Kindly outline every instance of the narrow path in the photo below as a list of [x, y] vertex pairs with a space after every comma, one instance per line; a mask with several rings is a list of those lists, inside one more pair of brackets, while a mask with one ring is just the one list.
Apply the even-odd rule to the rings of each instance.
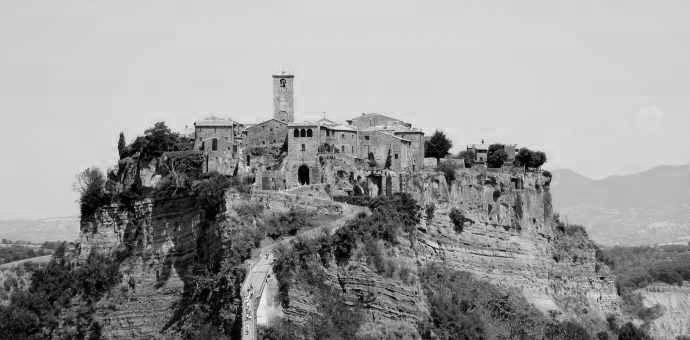
[[285, 245], [297, 237], [312, 238], [318, 237], [324, 230], [331, 234], [341, 227], [349, 220], [362, 212], [367, 212], [368, 208], [341, 203], [343, 210], [341, 216], [329, 223], [309, 230], [300, 231], [297, 236], [288, 237], [270, 245], [260, 248], [258, 258], [251, 259], [256, 261], [251, 267], [243, 284], [241, 292], [243, 317], [242, 322], [242, 340], [257, 340], [257, 329], [256, 325], [257, 315], [257, 310], [268, 278], [272, 271], [272, 266], [274, 259], [273, 250], [280, 245]]

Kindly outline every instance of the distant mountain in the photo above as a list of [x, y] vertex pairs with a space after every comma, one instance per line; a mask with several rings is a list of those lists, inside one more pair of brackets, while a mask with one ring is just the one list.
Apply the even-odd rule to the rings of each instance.
[[0, 220], [0, 238], [12, 240], [20, 240], [33, 242], [56, 241], [73, 241], [77, 239], [79, 235], [79, 217], [61, 217], [59, 218], [50, 218], [30, 220]]
[[690, 242], [690, 164], [679, 166], [659, 166], [643, 172], [629, 175], [613, 176], [598, 180], [594, 180], [567, 169], [551, 171], [553, 175], [552, 190], [554, 203], [558, 212], [570, 223], [583, 224], [596, 242], [605, 245], [637, 245], [682, 242]]

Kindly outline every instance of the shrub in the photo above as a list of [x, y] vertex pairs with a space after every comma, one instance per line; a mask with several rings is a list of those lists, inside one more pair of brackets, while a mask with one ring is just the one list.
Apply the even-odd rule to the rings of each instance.
[[454, 231], [458, 233], [462, 233], [464, 229], [464, 226], [466, 219], [462, 213], [457, 209], [453, 208], [449, 214], [449, 216], [454, 227]]
[[535, 339], [542, 338], [540, 333], [545, 322], [544, 317], [519, 294], [512, 294], [487, 282], [475, 279], [470, 273], [457, 271], [439, 264], [431, 264], [422, 268], [420, 272], [420, 282], [428, 302], [431, 317], [419, 324], [418, 331], [424, 339], [432, 338], [432, 334], [438, 339], [483, 339], [487, 338], [508, 339]]
[[459, 167], [455, 164], [451, 162], [440, 162], [436, 170], [441, 172], [444, 174], [447, 184], [450, 185], [456, 178], [456, 171]]
[[312, 223], [308, 221], [309, 215], [306, 211], [293, 208], [286, 213], [282, 213], [268, 220], [266, 224], [266, 235], [275, 239], [281, 236], [287, 236], [285, 235], [294, 236], [300, 230], [312, 227]]
[[84, 170], [77, 175], [76, 183], [74, 185], [75, 190], [80, 194], [80, 210], [82, 218], [90, 216], [95, 213], [96, 209], [110, 202], [109, 198], [105, 191], [105, 178], [102, 172], [98, 168], [92, 167]]
[[628, 322], [620, 328], [618, 336], [618, 340], [651, 340], [651, 338], [640, 329], [630, 322]]
[[192, 190], [199, 205], [205, 212], [207, 217], [213, 220], [218, 213], [224, 210], [224, 205], [225, 201], [224, 196], [226, 189], [229, 188], [232, 182], [227, 177], [216, 172], [210, 172], [203, 175], [201, 180], [195, 181], [192, 185]]

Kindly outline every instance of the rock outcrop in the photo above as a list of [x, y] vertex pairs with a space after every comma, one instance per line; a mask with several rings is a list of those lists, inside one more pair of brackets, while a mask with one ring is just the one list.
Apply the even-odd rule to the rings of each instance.
[[[456, 174], [456, 180], [449, 186], [443, 174], [428, 172], [412, 176], [405, 185], [421, 206], [434, 205], [434, 217], [423, 218], [414, 237], [401, 237], [399, 245], [387, 249], [386, 257], [413, 277], [424, 263], [441, 262], [454, 269], [471, 273], [494, 284], [519, 293], [547, 316], [560, 320], [574, 320], [600, 330], [604, 329], [606, 315], [620, 313], [619, 302], [614, 283], [615, 279], [606, 265], [597, 262], [595, 254], [597, 248], [580, 229], [567, 228], [554, 222], [548, 178], [539, 173], [507, 172], [490, 172], [473, 169], [461, 169]], [[378, 274], [355, 255], [346, 267], [331, 266], [329, 281], [331, 285], [342, 288], [344, 299], [365, 304], [367, 312], [366, 322], [396, 324], [400, 322], [414, 324], [429, 313], [421, 287], [414, 279], [403, 280], [397, 271], [389, 278]], [[304, 324], [313, 310], [310, 294], [295, 287], [289, 291], [290, 306], [284, 312], [287, 317]], [[456, 231], [450, 216], [451, 211], [461, 214], [464, 225], [461, 232]]]
[[181, 278], [188, 274], [190, 261], [197, 255], [197, 238], [203, 218], [203, 213], [197, 206], [192, 197], [153, 200], [149, 199], [135, 202], [130, 207], [122, 204], [114, 204], [98, 209], [94, 216], [83, 221], [78, 256], [83, 260], [92, 252], [112, 254], [116, 252], [126, 252], [128, 256], [120, 266], [123, 277], [122, 283], [116, 287], [97, 305], [97, 319], [102, 326], [103, 339], [149, 339], [160, 335], [162, 329], [170, 319], [176, 302], [180, 299], [184, 286]]

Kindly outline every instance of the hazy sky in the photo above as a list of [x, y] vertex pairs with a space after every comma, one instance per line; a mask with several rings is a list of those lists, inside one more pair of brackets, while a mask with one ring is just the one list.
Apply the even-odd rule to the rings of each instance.
[[0, 7], [0, 116], [2, 120], [0, 182], [0, 219], [76, 215], [78, 210], [71, 187], [78, 170], [93, 165], [108, 167], [115, 163], [117, 133], [124, 131], [129, 140], [158, 119], [180, 129], [211, 112], [227, 115], [238, 121], [253, 122], [271, 117], [271, 74], [283, 69], [295, 74], [296, 118], [327, 112], [329, 118], [343, 120], [363, 112], [391, 112], [429, 132], [440, 127], [453, 139], [457, 150], [480, 139], [524, 145], [546, 150], [550, 168], [568, 167], [591, 177], [633, 172], [661, 164], [690, 162], [690, 1], [400, 1], [168, 1], [59, 1], [1, 0]]

